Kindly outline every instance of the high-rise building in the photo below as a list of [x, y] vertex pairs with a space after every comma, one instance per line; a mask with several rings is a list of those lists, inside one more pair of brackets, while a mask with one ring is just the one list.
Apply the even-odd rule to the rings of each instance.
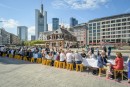
[[17, 38], [19, 37], [15, 35], [6, 31], [4, 28], [0, 28], [0, 45], [19, 45], [21, 42], [19, 38]]
[[35, 31], [36, 41], [39, 37], [40, 32], [48, 31], [47, 20], [47, 12], [43, 10], [43, 4], [41, 4], [41, 11], [37, 9], [35, 9]]
[[31, 41], [35, 40], [35, 35], [31, 35]]
[[98, 45], [103, 43], [106, 44], [114, 43], [116, 46], [130, 43], [130, 13], [125, 13], [127, 14], [121, 14], [107, 17], [99, 18], [92, 20], [91, 19], [88, 23], [88, 30], [89, 28], [88, 34], [87, 34], [89, 38], [88, 39], [88, 44], [91, 45]]
[[53, 18], [52, 21], [52, 30], [56, 30], [59, 29], [59, 18]]
[[78, 20], [75, 18], [71, 17], [70, 20], [70, 27], [73, 27], [77, 25], [78, 24]]
[[28, 39], [28, 28], [25, 26], [18, 26], [17, 29], [17, 34], [21, 41], [27, 41]]

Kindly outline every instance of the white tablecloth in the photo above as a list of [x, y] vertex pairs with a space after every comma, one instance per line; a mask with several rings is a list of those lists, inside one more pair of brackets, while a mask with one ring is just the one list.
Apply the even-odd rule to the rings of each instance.
[[[96, 59], [83, 58], [83, 60], [82, 64], [85, 66], [89, 67], [98, 68], [97, 63], [98, 60]], [[107, 60], [108, 62], [114, 65], [115, 61], [114, 63], [114, 60]], [[124, 61], [124, 70], [127, 70], [127, 66]]]

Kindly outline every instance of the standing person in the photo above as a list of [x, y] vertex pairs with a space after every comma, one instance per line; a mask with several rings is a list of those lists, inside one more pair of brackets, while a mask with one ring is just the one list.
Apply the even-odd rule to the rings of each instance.
[[99, 51], [99, 47], [96, 48], [97, 52], [97, 56], [101, 55], [100, 54]]
[[130, 83], [130, 54], [127, 62], [128, 66], [128, 83]]
[[103, 52], [104, 50], [106, 54], [107, 50], [106, 46], [103, 46]]
[[94, 47], [91, 47], [91, 53], [94, 54]]
[[108, 57], [110, 57], [111, 51], [111, 47], [109, 45], [108, 50]]

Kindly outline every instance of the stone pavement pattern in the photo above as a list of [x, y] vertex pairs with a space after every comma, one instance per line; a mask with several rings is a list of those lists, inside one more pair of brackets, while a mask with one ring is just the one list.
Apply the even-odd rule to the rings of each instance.
[[112, 80], [107, 80], [104, 78], [103, 78], [89, 74], [86, 72], [82, 72], [70, 71], [65, 69], [61, 69], [52, 67], [39, 64], [31, 63], [20, 60], [13, 59], [9, 58], [1, 58], [0, 56], [0, 87], [130, 87], [130, 85], [126, 84], [118, 83]]

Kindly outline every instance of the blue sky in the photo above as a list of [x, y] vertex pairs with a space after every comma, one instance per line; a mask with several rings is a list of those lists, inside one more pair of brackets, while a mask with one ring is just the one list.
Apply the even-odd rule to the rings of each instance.
[[130, 0], [0, 0], [0, 22], [2, 20], [6, 22], [0, 23], [0, 27], [3, 27], [8, 31], [12, 33], [17, 34], [17, 26], [20, 25], [22, 26], [23, 25], [27, 26], [29, 29], [29, 40], [31, 34], [34, 34], [35, 24], [35, 9], [40, 9], [41, 2], [43, 2], [44, 6], [44, 11], [45, 9], [48, 13], [48, 18], [49, 30], [51, 30], [51, 25], [53, 16], [54, 17], [56, 17], [60, 19], [60, 23], [62, 19], [62, 21], [66, 26], [67, 24], [68, 26], [70, 17], [74, 17], [80, 22], [78, 23], [83, 23], [95, 18], [98, 18], [113, 15], [119, 14], [126, 13], [130, 12]]

